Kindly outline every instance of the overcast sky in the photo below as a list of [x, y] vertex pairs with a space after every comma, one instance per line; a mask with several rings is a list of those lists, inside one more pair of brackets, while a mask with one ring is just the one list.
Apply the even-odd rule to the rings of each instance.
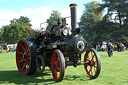
[[[49, 18], [50, 14], [53, 10], [58, 11], [60, 12], [62, 17], [66, 17], [70, 16], [70, 10], [69, 5], [72, 3], [76, 3], [78, 5], [77, 10], [77, 22], [81, 21], [80, 20], [81, 15], [85, 8], [83, 4], [90, 3], [88, 2], [95, 1], [100, 2], [103, 0], [0, 0], [0, 28], [5, 25], [6, 25], [10, 24], [10, 20], [14, 19], [15, 18], [20, 18], [20, 16], [26, 16], [31, 19], [31, 24], [33, 25], [32, 28], [34, 29], [39, 27], [40, 23], [44, 22]], [[70, 23], [70, 21], [68, 18], [68, 23]]]

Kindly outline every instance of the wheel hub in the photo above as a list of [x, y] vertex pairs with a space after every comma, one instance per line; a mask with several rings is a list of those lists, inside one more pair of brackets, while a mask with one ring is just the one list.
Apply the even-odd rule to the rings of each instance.
[[91, 66], [94, 66], [95, 64], [95, 62], [94, 61], [90, 61], [87, 63]]

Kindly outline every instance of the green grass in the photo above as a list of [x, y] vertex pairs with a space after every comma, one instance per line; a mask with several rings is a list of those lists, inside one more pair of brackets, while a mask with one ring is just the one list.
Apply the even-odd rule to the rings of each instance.
[[0, 50], [0, 53], [6, 53], [8, 51], [4, 50]]
[[50, 70], [47, 67], [43, 74], [38, 72], [37, 71], [34, 75], [30, 76], [25, 76], [20, 74], [17, 69], [15, 57], [15, 52], [4, 53], [0, 54], [0, 84], [3, 85], [30, 85], [28, 84], [35, 85], [50, 85], [48, 84], [55, 85], [128, 85], [128, 51], [124, 51], [126, 52], [114, 52], [114, 54], [112, 57], [108, 57], [106, 52], [99, 52], [100, 57], [101, 61], [101, 72], [98, 78], [91, 80], [88, 78], [86, 73], [84, 69], [84, 66], [79, 66], [76, 68], [75, 68], [72, 66], [67, 67], [65, 74], [65, 75], [64, 79], [60, 82], [56, 82], [54, 81]]

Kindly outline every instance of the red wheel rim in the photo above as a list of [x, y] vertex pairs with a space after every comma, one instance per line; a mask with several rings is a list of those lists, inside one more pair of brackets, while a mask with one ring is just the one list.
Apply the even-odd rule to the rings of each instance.
[[60, 54], [59, 56], [58, 52], [54, 51], [52, 55], [51, 62], [51, 69], [53, 77], [57, 82], [60, 78], [61, 74], [61, 65]]
[[97, 72], [97, 60], [96, 55], [92, 50], [88, 50], [90, 51], [87, 51], [84, 57], [84, 62], [88, 63], [89, 64], [84, 66], [84, 67], [89, 77], [91, 77], [91, 78], [95, 76]]
[[18, 44], [16, 52], [16, 58], [17, 66], [19, 70], [22, 74], [26, 74], [28, 72], [30, 60], [29, 50], [27, 44], [24, 40], [21, 40]]

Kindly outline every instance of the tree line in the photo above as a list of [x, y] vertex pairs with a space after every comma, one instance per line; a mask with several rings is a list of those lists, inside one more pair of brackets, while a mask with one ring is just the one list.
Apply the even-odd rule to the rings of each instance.
[[[85, 9], [81, 18], [81, 23], [80, 21], [79, 25], [83, 31], [81, 32], [85, 39], [90, 42], [101, 42], [105, 41], [118, 42], [128, 42], [128, 11], [128, 1], [126, 0], [101, 0], [105, 3], [101, 4], [99, 3], [94, 1], [90, 3], [85, 4]], [[106, 12], [105, 10], [106, 14], [103, 16], [103, 12], [105, 8]]]
[[[95, 43], [99, 42], [100, 43], [104, 41], [119, 42], [128, 42], [128, 0], [102, 0], [103, 2], [102, 4], [98, 2], [94, 1], [90, 2], [91, 3], [84, 4], [85, 9], [84, 10], [82, 15], [80, 19], [79, 26], [81, 29], [81, 35], [85, 38], [87, 42], [91, 42]], [[22, 16], [18, 19], [16, 19], [10, 20], [10, 24], [5, 26], [2, 26], [0, 30], [0, 42], [3, 43], [7, 43], [12, 44], [10, 43], [15, 43], [22, 38], [26, 38], [27, 37], [26, 30], [31, 28], [32, 25], [29, 23], [31, 22], [29, 18], [27, 17]], [[62, 18], [60, 13], [58, 11], [54, 11], [50, 14], [52, 15], [46, 20], [48, 24], [47, 29], [47, 30], [51, 28], [53, 25], [57, 24], [57, 20], [58, 18]], [[106, 12], [106, 14], [103, 13]]]
[[31, 28], [32, 25], [30, 23], [30, 19], [26, 17], [22, 16], [18, 19], [16, 19], [10, 20], [10, 24], [5, 26], [2, 26], [0, 30], [0, 43], [4, 43], [11, 44], [17, 43], [19, 39], [20, 40], [22, 38], [26, 38], [27, 37], [26, 30]]

